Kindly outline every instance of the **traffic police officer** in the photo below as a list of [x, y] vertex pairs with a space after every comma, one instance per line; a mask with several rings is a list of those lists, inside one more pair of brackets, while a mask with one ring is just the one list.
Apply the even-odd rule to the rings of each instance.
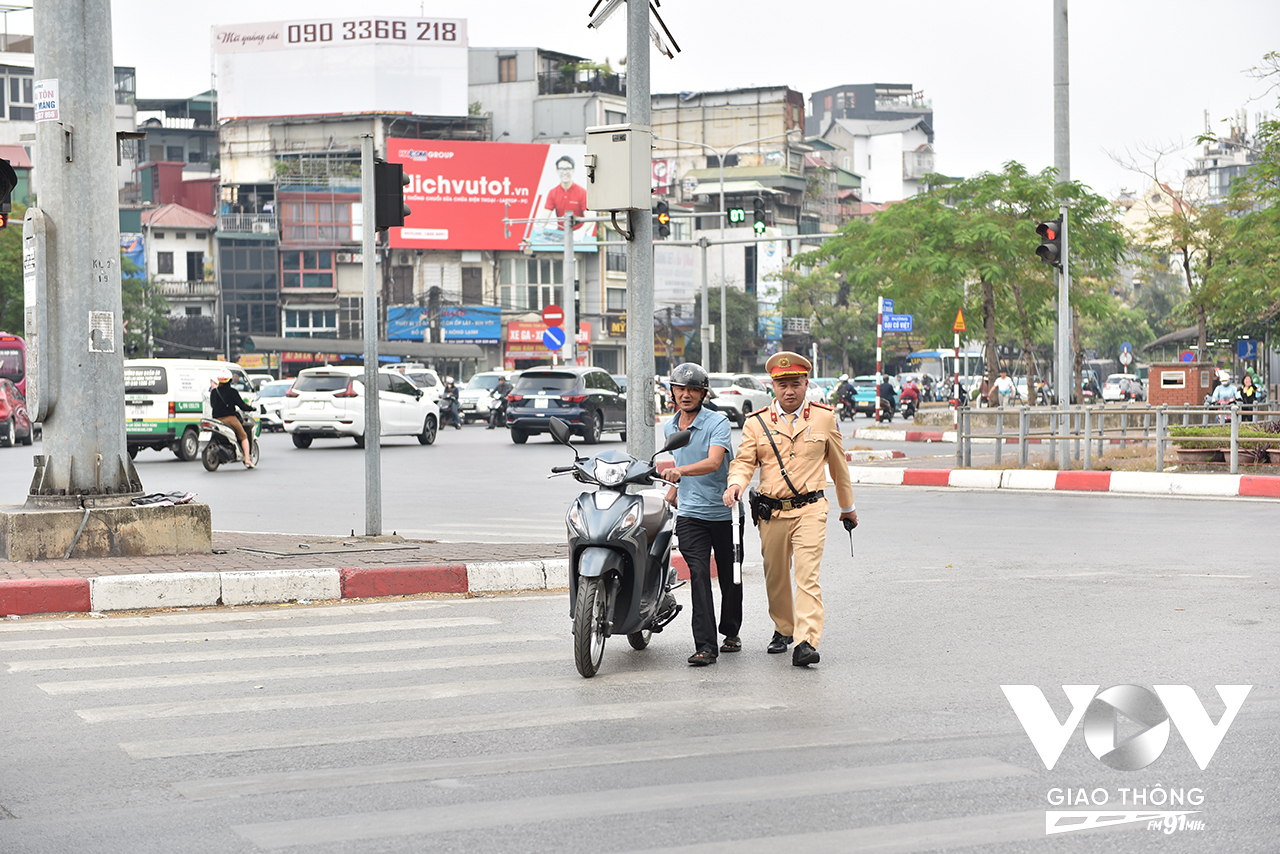
[[[766, 364], [776, 398], [774, 404], [747, 417], [736, 456], [731, 465], [724, 501], [727, 506], [736, 502], [751, 481], [757, 467], [761, 470], [758, 501], [759, 525], [770, 616], [776, 628], [767, 652], [783, 654], [794, 639], [793, 665], [804, 666], [817, 663], [824, 617], [819, 578], [828, 514], [825, 492], [828, 467], [840, 506], [840, 518], [858, 524], [843, 442], [834, 413], [829, 405], [805, 400], [811, 363], [801, 355], [784, 351], [771, 356]], [[791, 566], [794, 558], [795, 596], [791, 584]]]

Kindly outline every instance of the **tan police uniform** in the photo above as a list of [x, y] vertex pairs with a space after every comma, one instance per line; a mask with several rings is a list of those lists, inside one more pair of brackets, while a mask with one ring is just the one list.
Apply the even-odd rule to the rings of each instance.
[[[806, 401], [788, 416], [778, 402], [746, 418], [736, 456], [730, 465], [728, 484], [739, 486], [744, 495], [757, 467], [761, 470], [759, 492], [780, 502], [794, 497], [768, 439], [770, 434], [786, 467], [786, 473], [800, 494], [825, 491], [829, 467], [841, 509], [853, 510], [854, 498], [843, 443], [835, 414], [827, 404]], [[779, 634], [793, 636], [796, 644], [807, 641], [815, 648], [819, 645], [823, 627], [823, 607], [819, 577], [828, 517], [828, 503], [825, 497], [804, 506], [774, 510], [769, 521], [759, 522], [770, 615]], [[769, 359], [766, 366], [772, 377], [807, 375], [811, 364], [799, 354], [780, 352]], [[795, 594], [793, 599], [790, 575], [794, 559]]]

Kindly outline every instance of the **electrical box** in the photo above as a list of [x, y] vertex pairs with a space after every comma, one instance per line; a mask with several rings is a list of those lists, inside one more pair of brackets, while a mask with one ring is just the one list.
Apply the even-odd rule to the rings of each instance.
[[651, 180], [652, 137], [650, 126], [619, 124], [586, 128], [588, 182], [587, 187], [587, 208], [598, 212], [610, 212], [634, 210], [649, 211], [651, 206]]

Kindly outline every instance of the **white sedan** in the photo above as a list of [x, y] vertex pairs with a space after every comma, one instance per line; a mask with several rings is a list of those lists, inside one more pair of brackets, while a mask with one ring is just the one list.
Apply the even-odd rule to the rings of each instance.
[[1102, 397], [1104, 401], [1140, 401], [1144, 399], [1143, 386], [1141, 380], [1136, 375], [1126, 374], [1110, 374], [1102, 386]]

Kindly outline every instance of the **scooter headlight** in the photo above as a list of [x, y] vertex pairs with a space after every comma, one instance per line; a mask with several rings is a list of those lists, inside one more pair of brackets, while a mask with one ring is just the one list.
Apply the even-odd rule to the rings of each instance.
[[611, 532], [611, 535], [617, 534], [622, 535], [628, 533], [639, 523], [641, 514], [642, 503], [637, 501], [630, 508], [620, 521], [616, 524]]
[[619, 462], [611, 463], [595, 460], [593, 472], [595, 479], [603, 486], [613, 486], [619, 484], [625, 479], [630, 462]]
[[582, 515], [580, 505], [575, 501], [571, 506], [567, 514], [567, 523], [571, 531], [575, 533], [580, 537], [584, 539], [589, 539], [589, 532], [585, 520]]

